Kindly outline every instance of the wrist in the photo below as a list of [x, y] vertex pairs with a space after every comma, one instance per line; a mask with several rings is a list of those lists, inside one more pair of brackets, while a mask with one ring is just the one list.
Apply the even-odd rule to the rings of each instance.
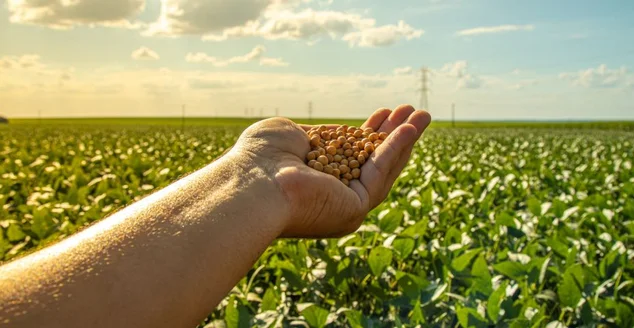
[[269, 233], [274, 234], [274, 238], [280, 237], [290, 217], [289, 202], [276, 180], [274, 166], [251, 152], [245, 151], [235, 147], [203, 170], [207, 171], [205, 175], [211, 178], [210, 185], [211, 191], [222, 196], [230, 208], [246, 219], [245, 224], [252, 224], [259, 225]]

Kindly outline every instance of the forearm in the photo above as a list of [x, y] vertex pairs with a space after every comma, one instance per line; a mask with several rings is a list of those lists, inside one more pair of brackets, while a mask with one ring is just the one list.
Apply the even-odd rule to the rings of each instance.
[[101, 327], [147, 326], [158, 327], [193, 327], [214, 307], [249, 269], [259, 256], [281, 231], [281, 219], [285, 214], [284, 202], [274, 184], [257, 166], [237, 165], [240, 159], [233, 160], [231, 152], [226, 157], [125, 209], [78, 234], [50, 247], [0, 268], [0, 326], [7, 319], [10, 326], [82, 326]]

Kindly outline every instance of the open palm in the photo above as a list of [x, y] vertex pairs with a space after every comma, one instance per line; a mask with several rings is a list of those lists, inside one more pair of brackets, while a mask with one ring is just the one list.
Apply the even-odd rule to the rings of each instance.
[[360, 180], [353, 180], [348, 187], [334, 177], [312, 169], [305, 164], [304, 159], [310, 149], [308, 137], [306, 133], [312, 126], [296, 124], [289, 120], [276, 118], [263, 121], [247, 129], [238, 142], [240, 148], [249, 150], [257, 162], [278, 185], [285, 196], [290, 213], [289, 220], [285, 225], [283, 237], [311, 237], [315, 238], [336, 237], [353, 232], [358, 228], [369, 211], [384, 200], [396, 179], [408, 161], [413, 147], [431, 121], [430, 115], [424, 111], [417, 111], [409, 105], [403, 105], [392, 111], [388, 109], [378, 109], [361, 127], [369, 127], [379, 132], [386, 132], [390, 134], [383, 144], [374, 152], [363, 166]]

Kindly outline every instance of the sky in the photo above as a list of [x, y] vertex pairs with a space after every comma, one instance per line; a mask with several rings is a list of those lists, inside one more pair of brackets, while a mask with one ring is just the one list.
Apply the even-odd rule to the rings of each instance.
[[420, 108], [423, 74], [427, 77], [428, 110], [436, 120], [450, 120], [453, 103], [457, 120], [634, 120], [634, 1], [550, 0], [258, 0], [0, 0], [0, 115], [11, 117], [105, 117], [181, 116], [183, 105], [187, 116], [269, 116], [306, 117], [311, 101], [314, 117], [364, 118], [378, 108], [408, 103]]

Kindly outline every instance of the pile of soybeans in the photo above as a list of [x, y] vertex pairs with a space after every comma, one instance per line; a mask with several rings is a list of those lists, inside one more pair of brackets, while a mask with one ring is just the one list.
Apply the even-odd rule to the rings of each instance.
[[310, 140], [311, 151], [306, 155], [306, 159], [308, 166], [318, 171], [332, 175], [348, 186], [352, 180], [357, 179], [361, 176], [361, 168], [371, 155], [382, 143], [388, 136], [386, 132], [377, 133], [371, 128], [364, 129], [343, 125], [332, 129], [322, 125], [311, 129], [307, 133]]

